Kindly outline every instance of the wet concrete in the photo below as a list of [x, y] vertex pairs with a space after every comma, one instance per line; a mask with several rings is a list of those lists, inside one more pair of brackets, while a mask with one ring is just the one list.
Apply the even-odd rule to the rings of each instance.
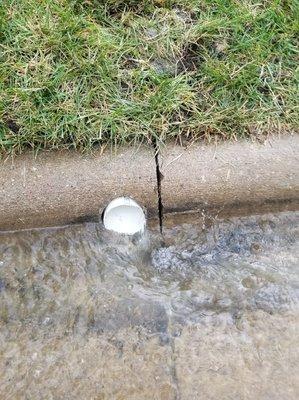
[[[10, 230], [61, 225], [89, 221], [97, 221], [99, 212], [115, 197], [126, 195], [132, 196], [143, 206], [147, 208], [149, 216], [157, 216], [158, 212], [156, 169], [153, 149], [146, 147], [138, 148], [122, 148], [114, 152], [108, 150], [104, 152], [98, 151], [83, 155], [76, 152], [40, 152], [35, 158], [33, 153], [26, 153], [13, 159], [9, 158], [0, 162], [0, 230]], [[285, 204], [299, 199], [299, 135], [269, 137], [263, 144], [245, 141], [206, 145], [193, 144], [186, 147], [175, 146], [171, 144], [161, 149], [160, 160], [162, 176], [161, 193], [165, 212], [192, 210], [230, 209], [241, 204], [250, 204], [257, 208], [266, 202], [271, 203], [279, 202]]]
[[54, 229], [0, 233], [0, 398], [7, 399], [213, 399], [297, 399], [299, 394], [299, 325], [298, 212], [283, 212], [242, 217], [206, 218], [194, 213], [191, 223], [183, 222], [165, 227], [164, 238], [159, 237], [158, 228], [153, 227], [147, 236], [130, 240], [105, 232], [101, 226], [92, 223]]

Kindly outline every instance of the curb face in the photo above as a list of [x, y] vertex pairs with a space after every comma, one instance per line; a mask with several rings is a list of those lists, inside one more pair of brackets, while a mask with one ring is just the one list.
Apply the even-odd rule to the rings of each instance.
[[0, 164], [0, 230], [9, 230], [62, 225], [94, 220], [99, 221], [99, 215], [111, 200], [117, 197], [126, 196], [133, 196], [138, 203], [146, 206], [150, 215], [155, 214], [156, 200], [155, 186], [156, 182], [154, 157], [145, 149], [122, 149], [116, 154], [96, 152], [92, 155], [83, 155], [72, 151], [56, 152], [41, 152], [36, 158], [31, 154], [23, 154], [13, 159], [8, 159]]
[[[145, 147], [137, 149], [122, 148], [116, 154], [95, 152], [91, 155], [84, 155], [70, 151], [41, 152], [35, 159], [32, 153], [23, 154], [13, 159], [7, 159], [0, 162], [0, 230], [11, 230], [61, 225], [98, 220], [99, 214], [112, 199], [122, 196], [132, 197], [142, 206], [147, 207], [148, 217], [157, 217], [158, 211], [156, 168], [153, 150]], [[268, 138], [264, 145], [245, 141], [224, 143], [216, 145], [193, 145], [185, 149], [178, 146], [170, 145], [160, 151], [160, 167], [163, 177], [161, 184], [163, 205], [165, 213], [199, 209], [228, 208], [238, 204], [257, 204], [294, 201], [299, 200], [299, 135]]]
[[243, 141], [232, 143], [226, 142], [216, 146], [202, 146], [196, 145], [184, 150], [178, 147], [170, 146], [162, 152], [163, 200], [166, 212], [191, 210], [197, 208], [225, 207], [231, 205], [293, 200], [299, 199], [299, 136], [287, 136], [279, 138], [271, 138], [263, 144]]

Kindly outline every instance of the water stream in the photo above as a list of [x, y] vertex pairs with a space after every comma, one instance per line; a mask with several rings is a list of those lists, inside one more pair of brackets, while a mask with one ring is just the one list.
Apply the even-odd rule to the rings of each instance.
[[107, 232], [98, 224], [85, 224], [55, 229], [26, 231], [0, 234], [0, 399], [242, 399], [297, 399], [299, 395], [298, 368], [299, 328], [298, 321], [299, 275], [298, 212], [283, 212], [279, 213], [205, 221], [195, 215], [192, 224], [185, 223], [166, 228], [162, 240], [157, 229], [149, 230], [144, 238], [126, 239]]

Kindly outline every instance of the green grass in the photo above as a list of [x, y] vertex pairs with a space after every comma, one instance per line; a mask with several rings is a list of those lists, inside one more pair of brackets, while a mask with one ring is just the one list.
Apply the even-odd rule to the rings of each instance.
[[149, 1], [135, 0], [0, 0], [0, 148], [2, 152], [21, 151], [25, 148], [73, 148], [84, 149], [108, 143], [113, 144], [159, 141], [164, 142], [169, 139], [194, 140], [217, 137], [232, 138], [263, 134], [269, 131], [298, 130], [298, 72], [296, 68], [298, 57], [298, 1], [211, 0], [153, 0]]

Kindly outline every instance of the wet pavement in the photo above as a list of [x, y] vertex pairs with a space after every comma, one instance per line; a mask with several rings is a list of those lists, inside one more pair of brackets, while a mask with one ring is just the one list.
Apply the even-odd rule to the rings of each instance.
[[299, 319], [298, 309], [299, 287], [299, 258], [298, 229], [299, 213], [292, 212], [281, 213], [222, 219], [204, 220], [195, 214], [192, 223], [182, 223], [165, 229], [163, 239], [154, 228], [143, 238], [127, 239], [105, 232], [99, 224], [85, 224], [57, 229], [8, 233], [0, 234], [0, 399], [253, 399], [297, 399], [299, 395]]

